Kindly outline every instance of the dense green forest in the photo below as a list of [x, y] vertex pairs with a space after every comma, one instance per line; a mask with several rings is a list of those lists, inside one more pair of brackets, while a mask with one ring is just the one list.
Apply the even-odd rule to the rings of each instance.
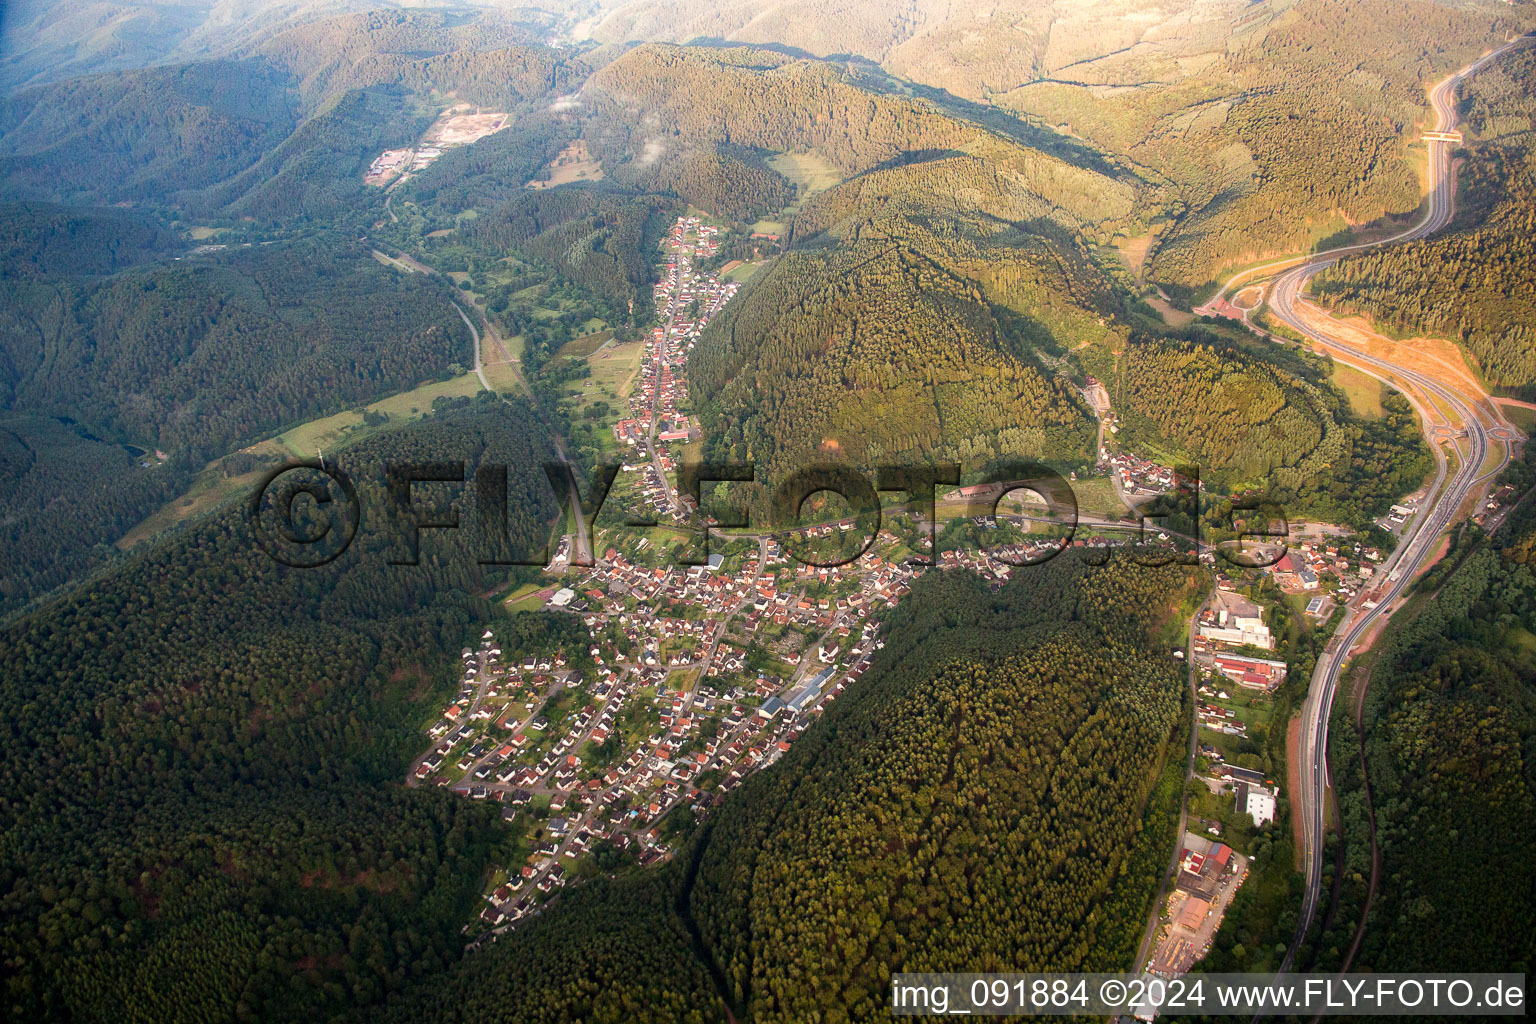
[[[182, 249], [184, 244], [176, 235], [150, 219], [125, 210], [20, 203], [0, 205], [0, 281], [10, 287], [21, 281], [66, 277], [108, 275]], [[9, 367], [5, 377], [15, 373], [15, 367]]]
[[1190, 600], [1192, 580], [1173, 569], [1147, 569], [1118, 561], [1095, 570], [1067, 555], [993, 590], [973, 575], [929, 573], [882, 627], [887, 645], [872, 667], [776, 764], [730, 795], [667, 868], [575, 889], [528, 927], [517, 929], [399, 1004], [398, 1019], [539, 1021], [721, 1021], [727, 1003], [736, 1021], [883, 1020], [891, 971], [979, 969], [1118, 969], [1131, 955], [1172, 835], [1173, 816], [1148, 801], [1166, 755], [1183, 750], [1183, 669], [1157, 640], [1158, 630]]
[[[206, 1019], [306, 1020], [376, 1003], [414, 978], [431, 977], [460, 955], [459, 928], [477, 896], [485, 859], [506, 837], [493, 806], [398, 785], [400, 769], [416, 743], [423, 709], [451, 680], [460, 650], [494, 613], [477, 595], [487, 587], [467, 534], [428, 537], [420, 566], [388, 566], [398, 527], [384, 513], [383, 460], [481, 459], [511, 465], [509, 529], [518, 546], [541, 543], [556, 509], [535, 460], [549, 457], [549, 442], [528, 409], [491, 400], [368, 440], [339, 458], [360, 489], [364, 524], [352, 548], [327, 567], [286, 569], [257, 548], [242, 509], [229, 509], [3, 631], [0, 673], [0, 974], [8, 1019], [151, 1021]], [[463, 506], [474, 488], [442, 493]]]
[[1053, 371], [1068, 351], [1086, 342], [1118, 344], [1120, 300], [1079, 239], [1041, 214], [1039, 196], [977, 159], [957, 156], [862, 176], [812, 198], [794, 219], [794, 245], [708, 325], [687, 370], [712, 448], [720, 458], [755, 460], [760, 480], [771, 481], [798, 462], [830, 457], [870, 466], [890, 457], [948, 458], [974, 471], [1005, 457], [1046, 459], [1068, 467], [1093, 461], [1094, 421], [1069, 382]]
[[1283, 377], [1276, 369], [1240, 352], [1211, 345], [1138, 336], [1126, 350], [1116, 392], [1126, 410], [1126, 443], [1135, 446], [1139, 418], [1151, 421], [1158, 437], [1170, 439], [1202, 469], [1202, 475], [1220, 483], [1264, 483], [1284, 470], [1303, 472], [1319, 468], [1308, 460], [1323, 442], [1329, 423], [1318, 408], [1308, 402], [1300, 380]]
[[0, 490], [0, 537], [9, 542], [0, 563], [0, 610], [6, 611], [101, 562], [122, 533], [183, 490], [203, 464], [306, 420], [349, 408], [442, 376], [451, 364], [472, 364], [470, 339], [441, 282], [382, 266], [357, 244], [319, 239], [219, 251], [178, 261], [141, 265], [112, 276], [86, 276], [149, 257], [167, 242], [165, 233], [126, 214], [84, 216], [57, 208], [28, 207], [12, 223], [0, 308], [0, 393], [8, 476]]
[[132, 453], [126, 445], [105, 441], [73, 423], [53, 417], [0, 413], [0, 602], [0, 614], [8, 614], [38, 595], [45, 594], [114, 556], [113, 542], [185, 488], [194, 468], [193, 460], [182, 458], [155, 467], [144, 465], [145, 455]]
[[261, 62], [214, 61], [74, 79], [0, 98], [0, 175], [4, 197], [61, 201], [142, 202], [206, 188], [238, 173], [278, 146], [298, 126], [278, 72]]
[[755, 461], [760, 481], [775, 481], [792, 466], [830, 457], [868, 466], [890, 457], [945, 458], [974, 472], [1003, 457], [1042, 458], [1067, 470], [1093, 461], [1093, 421], [1068, 380], [1076, 364], [1102, 376], [1120, 420], [1119, 442], [1143, 454], [1195, 464], [1218, 492], [1255, 491], [1283, 504], [1289, 513], [1365, 526], [1433, 468], [1408, 406], [1389, 397], [1378, 419], [1362, 419], [1330, 384], [1325, 360], [1206, 328], [1135, 330], [1123, 299], [1077, 237], [1037, 213], [1038, 198], [976, 158], [950, 157], [864, 175], [811, 198], [794, 218], [792, 247], [706, 328], [688, 367], [714, 457]]
[[591, 70], [580, 58], [533, 42], [534, 27], [506, 19], [493, 11], [395, 10], [366, 11], [329, 18], [283, 32], [257, 47], [258, 54], [297, 80], [298, 91], [310, 110], [337, 94], [378, 85], [400, 86], [419, 94], [452, 95], [461, 102], [502, 109], [553, 92], [569, 92]]
[[1375, 650], [1352, 670], [1349, 694], [1368, 686], [1358, 718], [1355, 699], [1335, 702], [1329, 761], [1342, 819], [1342, 847], [1330, 862], [1339, 901], [1314, 944], [1320, 967], [1333, 968], [1350, 958], [1354, 971], [1526, 970], [1536, 955], [1536, 883], [1529, 868], [1529, 851], [1536, 838], [1536, 676], [1531, 655], [1536, 646], [1536, 516], [1528, 491], [1536, 479], [1529, 456], [1511, 475], [1526, 499], [1491, 538], [1468, 526], [1445, 560], [1425, 577], [1408, 609], [1395, 618]]
[[441, 973], [413, 987], [384, 1014], [365, 1018], [400, 1022], [450, 1021], [524, 1024], [726, 1024], [723, 1003], [698, 952], [677, 902], [685, 887], [684, 871], [671, 867], [629, 872], [616, 879], [599, 878], [565, 890], [557, 904]]
[[170, 452], [187, 449], [209, 459], [259, 439], [276, 428], [403, 389], [440, 374], [451, 362], [472, 363], [471, 342], [442, 285], [423, 275], [404, 274], [382, 265], [356, 244], [312, 241], [229, 250], [96, 281], [62, 282], [6, 303], [6, 353], [18, 373], [5, 383], [16, 408], [71, 416], [100, 433]]
[[1488, 384], [1527, 398], [1536, 398], [1536, 251], [1531, 244], [1536, 227], [1536, 103], [1529, 86], [1536, 71], [1536, 53], [1526, 48], [1504, 57], [1471, 80], [1462, 103], [1468, 125], [1477, 136], [1459, 173], [1457, 217], [1451, 231], [1428, 238], [1344, 258], [1314, 278], [1312, 289], [1326, 303], [1348, 312], [1365, 312], [1394, 332], [1448, 337], [1465, 345]]
[[759, 217], [776, 214], [795, 199], [795, 188], [786, 178], [766, 165], [761, 152], [737, 145], [701, 149], [680, 160], [667, 161], [656, 174], [656, 186], [674, 193], [693, 205], [732, 221], [750, 223]]
[[625, 193], [599, 187], [527, 191], [470, 222], [463, 233], [465, 243], [475, 250], [494, 257], [513, 250], [553, 270], [602, 302], [610, 319], [628, 318], [631, 306], [649, 309], [657, 245], [683, 207], [667, 196]]
[[[1212, 155], [1187, 157], [1200, 171], [1186, 178], [1178, 153], [1175, 173], [1185, 180], [1175, 211], [1190, 210], [1153, 252], [1151, 276], [1165, 282], [1196, 284], [1260, 255], [1304, 250], [1337, 231], [1390, 214], [1408, 214], [1419, 205], [1419, 185], [1408, 158], [1413, 126], [1429, 117], [1423, 88], [1503, 37], [1491, 18], [1430, 2], [1359, 0], [1347, 4], [1307, 0], [1282, 17], [1265, 35], [1263, 47], [1242, 48], [1227, 59], [1229, 108], [1221, 125], [1208, 133], [1192, 132], [1175, 117], [1160, 123], [1155, 135], [1174, 152], [1192, 143]], [[1390, 48], [1379, 45], [1383, 37], [1395, 40]]]
[[[592, 70], [584, 63], [545, 46], [519, 45], [499, 49], [446, 52], [452, 45], [526, 39], [527, 29], [511, 24], [495, 32], [479, 21], [454, 28], [441, 13], [374, 12], [296, 29], [270, 40], [258, 56], [97, 75], [26, 90], [0, 99], [0, 198], [100, 204], [121, 203], [180, 209], [193, 216], [229, 220], [248, 218], [270, 225], [334, 218], [379, 200], [361, 179], [370, 161], [383, 149], [414, 144], [438, 113], [456, 99], [526, 114], [540, 108], [545, 97], [572, 91]], [[519, 187], [544, 160], [540, 159], [516, 182]]]
[[361, 180], [370, 162], [384, 149], [413, 145], [438, 112], [416, 101], [397, 87], [381, 87], [368, 90], [356, 90], [338, 95], [313, 116], [303, 121], [290, 135], [246, 169], [198, 194], [180, 197], [182, 208], [191, 215], [227, 220], [250, 219], [269, 225], [327, 221], [353, 209], [369, 205], [377, 194]]
[[[958, 147], [976, 134], [958, 122], [911, 100], [871, 95], [843, 81], [835, 68], [759, 48], [688, 48], [653, 44], [636, 48], [597, 72], [587, 88], [598, 119], [587, 140], [604, 159], [643, 161], [649, 143], [651, 164], [667, 149], [668, 136], [678, 145], [726, 141], [778, 151], [800, 148], [816, 151], [849, 175], [909, 153]], [[801, 111], [821, 109], [823, 123], [807, 125]]]
[[706, 433], [722, 456], [756, 461], [759, 481], [773, 481], [809, 459], [835, 457], [860, 465], [875, 465], [885, 457], [918, 455], [961, 459], [972, 469], [1005, 454], [1081, 463], [1090, 460], [1094, 431], [1091, 418], [1065, 382], [1047, 375], [1031, 355], [1024, 330], [1013, 330], [1013, 317], [996, 313], [976, 283], [945, 269], [915, 232], [902, 237], [862, 240], [830, 250], [797, 250], [788, 254], [709, 325], [688, 365], [693, 391], [704, 412]]
[[[1434, 467], [1410, 405], [1398, 394], [1384, 396], [1381, 416], [1365, 420], [1354, 413], [1342, 393], [1326, 383], [1326, 362], [1299, 351], [1242, 340], [1195, 326], [1179, 336], [1135, 334], [1110, 381], [1112, 399], [1122, 416], [1119, 440], [1132, 449], [1159, 453], [1161, 458], [1198, 466], [1203, 480], [1215, 486], [1217, 493], [1257, 494], [1278, 503], [1291, 518], [1313, 517], [1365, 528], [1401, 496], [1417, 487]], [[1226, 518], [1220, 505], [1213, 505], [1218, 523]]]

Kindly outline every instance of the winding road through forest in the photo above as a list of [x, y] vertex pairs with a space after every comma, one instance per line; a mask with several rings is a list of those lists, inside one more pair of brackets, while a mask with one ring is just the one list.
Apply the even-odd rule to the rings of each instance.
[[[1455, 184], [1448, 140], [1426, 139], [1431, 187], [1424, 216], [1413, 227], [1381, 241], [1348, 246], [1308, 256], [1276, 277], [1269, 291], [1269, 308], [1277, 319], [1334, 357], [1402, 392], [1417, 409], [1429, 435], [1438, 403], [1451, 410], [1466, 432], [1467, 451], [1455, 446], [1455, 467], [1435, 436], [1428, 437], [1436, 459], [1436, 472], [1419, 511], [1402, 542], [1382, 567], [1388, 581], [1371, 608], [1351, 603], [1315, 669], [1303, 709], [1298, 751], [1300, 788], [1293, 798], [1305, 861], [1305, 892], [1295, 934], [1279, 969], [1288, 972], [1311, 927], [1320, 900], [1325, 848], [1328, 780], [1327, 751], [1329, 718], [1340, 675], [1353, 647], [1373, 624], [1387, 617], [1418, 571], [1431, 562], [1437, 543], [1473, 490], [1501, 470], [1512, 456], [1512, 433], [1500, 439], [1506, 449], [1498, 465], [1482, 473], [1493, 438], [1474, 406], [1479, 404], [1426, 374], [1369, 353], [1324, 334], [1319, 326], [1330, 321], [1314, 307], [1301, 312], [1302, 294], [1313, 276], [1349, 253], [1420, 238], [1447, 227], [1453, 217]], [[1523, 36], [1492, 51], [1435, 85], [1429, 97], [1436, 116], [1435, 133], [1450, 132], [1456, 124], [1455, 97], [1461, 82], [1507, 51], [1531, 40]], [[1202, 311], [1214, 311], [1226, 292], [1262, 266], [1233, 277]], [[1482, 411], [1495, 421], [1503, 419], [1493, 404], [1484, 402]], [[1282, 260], [1264, 266], [1277, 267], [1293, 261]]]

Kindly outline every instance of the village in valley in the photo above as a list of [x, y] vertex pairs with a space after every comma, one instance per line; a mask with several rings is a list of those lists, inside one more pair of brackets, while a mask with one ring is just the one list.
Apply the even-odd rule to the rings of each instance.
[[[514, 605], [571, 617], [584, 639], [537, 651], [507, 648], [494, 626], [463, 652], [462, 687], [427, 730], [430, 745], [411, 765], [409, 784], [447, 786], [471, 799], [494, 801], [523, 831], [517, 857], [492, 877], [477, 922], [465, 929], [482, 943], [538, 913], [561, 888], [590, 875], [667, 860], [723, 796], [777, 761], [868, 667], [881, 646], [880, 623], [929, 565], [973, 571], [995, 585], [1064, 546], [1121, 546], [1142, 527], [1136, 513], [1147, 500], [1186, 484], [1172, 468], [1104, 443], [1096, 470], [1128, 514], [1084, 517], [1070, 541], [1004, 485], [973, 485], [939, 494], [935, 523], [902, 504], [884, 508], [878, 530], [842, 510], [812, 503], [800, 527], [787, 533], [711, 530], [706, 552], [697, 539], [695, 500], [679, 489], [679, 468], [701, 431], [687, 394], [686, 365], [698, 336], [741, 287], [712, 269], [724, 228], [692, 212], [679, 218], [664, 238], [654, 295], [656, 320], [639, 342], [637, 371], [609, 429], [621, 467], [594, 535], [592, 565], [580, 565], [569, 535], [562, 540], [539, 585], [518, 592]], [[1204, 954], [1232, 897], [1250, 872], [1245, 840], [1274, 823], [1283, 797], [1282, 782], [1263, 770], [1260, 740], [1287, 724], [1276, 717], [1275, 695], [1290, 673], [1277, 621], [1324, 629], [1349, 602], [1368, 603], [1382, 583], [1375, 570], [1387, 552], [1350, 531], [1326, 524], [1297, 524], [1262, 568], [1231, 567], [1206, 548], [1198, 554], [1217, 584], [1190, 630], [1191, 646], [1170, 652], [1188, 663], [1196, 692], [1197, 782], [1176, 883], [1166, 902], [1147, 968], [1167, 976], [1184, 972]], [[1194, 558], [1188, 538], [1157, 531], [1158, 543]], [[812, 549], [853, 552], [844, 560], [806, 555]], [[1106, 400], [1094, 409], [1112, 423]], [[934, 530], [943, 541], [932, 559]]]

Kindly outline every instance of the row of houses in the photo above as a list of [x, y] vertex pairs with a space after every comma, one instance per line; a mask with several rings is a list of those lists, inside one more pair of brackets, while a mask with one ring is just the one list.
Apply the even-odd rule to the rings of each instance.
[[694, 343], [710, 319], [736, 294], [739, 284], [722, 280], [713, 273], [694, 271], [693, 260], [711, 258], [718, 250], [718, 227], [701, 223], [697, 217], [681, 217], [674, 225], [666, 243], [668, 259], [663, 277], [653, 286], [653, 299], [662, 323], [651, 330], [642, 359], [639, 384], [631, 399], [631, 416], [614, 424], [615, 439], [636, 449], [649, 447], [653, 423], [659, 443], [694, 440], [700, 436], [697, 422], [681, 411], [688, 401], [684, 369]]

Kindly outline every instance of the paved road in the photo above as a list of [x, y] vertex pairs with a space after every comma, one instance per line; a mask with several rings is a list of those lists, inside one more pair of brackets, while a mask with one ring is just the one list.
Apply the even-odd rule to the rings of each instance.
[[483, 363], [481, 337], [476, 325], [458, 303], [454, 302], [452, 304], [471, 333], [474, 345], [474, 364], [473, 371], [479, 379], [483, 389], [490, 391], [494, 390], [483, 373]]
[[[1316, 667], [1302, 713], [1301, 737], [1298, 743], [1300, 791], [1295, 798], [1305, 857], [1306, 889], [1295, 935], [1279, 970], [1288, 971], [1313, 921], [1320, 900], [1325, 838], [1328, 777], [1326, 757], [1329, 717], [1340, 674], [1352, 648], [1378, 619], [1390, 615], [1392, 606], [1433, 553], [1441, 533], [1449, 527], [1470, 491], [1493, 473], [1480, 475], [1490, 442], [1486, 427], [1463, 397], [1432, 378], [1328, 338], [1315, 329], [1316, 315], [1305, 321], [1295, 308], [1311, 277], [1349, 252], [1419, 238], [1445, 227], [1454, 214], [1454, 185], [1447, 142], [1427, 141], [1432, 184], [1424, 217], [1411, 228], [1380, 242], [1349, 246], [1308, 257], [1278, 276], [1271, 289], [1270, 308], [1276, 317], [1313, 342], [1325, 344], [1336, 358], [1406, 393], [1406, 385], [1445, 403], [1465, 425], [1469, 444], [1466, 453], [1457, 448], [1458, 464], [1453, 475], [1441, 445], [1431, 437], [1437, 463], [1436, 476], [1405, 539], [1382, 567], [1388, 582], [1374, 609], [1350, 606]], [[1456, 123], [1455, 94], [1462, 81], [1506, 51], [1529, 40], [1524, 37], [1487, 54], [1435, 86], [1429, 96], [1437, 117], [1436, 131], [1450, 131]], [[1429, 428], [1434, 412], [1432, 402], [1421, 402], [1409, 395]], [[1212, 303], [1242, 278], [1262, 268], [1252, 268], [1229, 281]], [[1504, 457], [1495, 473], [1512, 457], [1506, 440]], [[1275, 261], [1270, 268], [1292, 261]]]
[[[662, 464], [657, 443], [660, 423], [661, 389], [662, 371], [667, 366], [673, 345], [683, 342], [674, 339], [674, 330], [682, 321], [686, 305], [679, 300], [685, 274], [690, 282], [704, 279], [705, 275], [693, 274], [692, 267], [695, 253], [677, 250], [676, 263], [669, 276], [672, 293], [668, 301], [668, 314], [662, 327], [663, 335], [655, 366], [655, 380], [645, 446], [667, 502], [675, 517], [682, 522], [689, 518], [680, 497], [672, 488]], [[719, 300], [712, 300], [701, 320], [706, 323], [721, 307]]]
[[[575, 527], [572, 543], [572, 560], [578, 565], [589, 565], [593, 563], [590, 535], [585, 523], [579, 492], [573, 477], [569, 485], [569, 500]], [[485, 390], [497, 394], [484, 375], [481, 335], [473, 321], [457, 302], [452, 302], [454, 307], [472, 334], [474, 346], [474, 372]], [[562, 437], [552, 424], [548, 424], [551, 440], [560, 461], [570, 464]], [[518, 381], [530, 403], [538, 410], [538, 405], [524, 380], [519, 374]]]
[[[589, 565], [593, 562], [589, 533], [584, 520], [578, 488], [572, 478], [569, 489], [569, 500], [575, 522], [575, 531], [572, 540], [572, 556], [576, 564]], [[474, 349], [474, 372], [484, 390], [497, 394], [484, 374], [481, 335], [474, 322], [457, 302], [450, 300], [456, 311], [471, 332]], [[375, 248], [374, 255], [408, 272], [420, 272], [435, 276], [439, 272], [404, 253], [397, 257], [393, 257]], [[545, 424], [559, 460], [567, 464], [571, 463], [559, 431], [545, 418]], [[540, 406], [520, 374], [517, 381], [537, 414], [543, 415]]]
[[[668, 278], [672, 291], [668, 301], [668, 313], [662, 326], [663, 335], [655, 369], [655, 381], [645, 446], [667, 502], [678, 521], [688, 521], [688, 510], [669, 481], [661, 461], [658, 445], [661, 398], [661, 378], [674, 344], [686, 344], [683, 340], [674, 338], [674, 329], [681, 323], [689, 305], [680, 301], [681, 290], [685, 277], [691, 283], [717, 279], [713, 274], [693, 272], [693, 263], [697, 255], [696, 250], [680, 249], [675, 251], [676, 263]], [[715, 295], [703, 309], [697, 322], [700, 327], [718, 314], [728, 299]]]
[[1191, 705], [1191, 725], [1188, 742], [1184, 783], [1180, 795], [1180, 812], [1174, 845], [1170, 854], [1170, 859], [1148, 917], [1134, 962], [1135, 969], [1140, 972], [1148, 969], [1161, 919], [1161, 912], [1177, 874], [1184, 836], [1187, 829], [1188, 783], [1194, 776], [1195, 763], [1200, 725], [1195, 705], [1198, 700], [1197, 679], [1198, 668], [1195, 662], [1195, 640], [1199, 619], [1213, 599], [1209, 597], [1196, 610], [1190, 621], [1186, 651], [1188, 664], [1187, 683]]

